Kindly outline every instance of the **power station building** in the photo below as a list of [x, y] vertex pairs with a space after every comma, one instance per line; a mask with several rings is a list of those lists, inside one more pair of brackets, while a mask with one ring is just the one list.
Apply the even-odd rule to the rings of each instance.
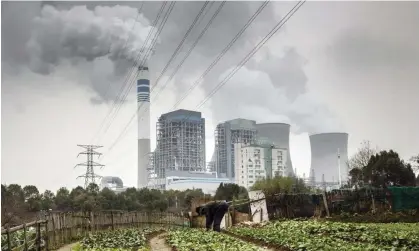
[[310, 183], [339, 183], [339, 178], [344, 184], [348, 179], [348, 168], [347, 164], [348, 158], [348, 154], [347, 150], [348, 146], [348, 133], [324, 133], [318, 134], [310, 135], [311, 155], [311, 160]]
[[124, 191], [128, 188], [126, 187], [124, 187], [122, 179], [118, 177], [112, 176], [106, 176], [101, 178], [101, 183], [100, 188], [102, 189], [107, 188], [115, 192], [115, 193], [119, 193]]
[[161, 115], [158, 120], [156, 131], [156, 147], [152, 159], [152, 163], [154, 167], [155, 176], [159, 179], [168, 177], [167, 171], [192, 172], [201, 172], [205, 171], [205, 121], [200, 112], [185, 110], [181, 109]]

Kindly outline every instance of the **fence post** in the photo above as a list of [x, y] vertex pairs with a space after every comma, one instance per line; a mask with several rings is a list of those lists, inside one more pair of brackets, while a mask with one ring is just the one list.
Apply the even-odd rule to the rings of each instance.
[[55, 219], [54, 214], [52, 214], [51, 217], [52, 221], [53, 239], [53, 247], [57, 246], [56, 245], [56, 229], [55, 222], [54, 217]]
[[12, 249], [11, 244], [10, 232], [10, 228], [8, 225], [7, 229], [7, 233], [6, 231], [7, 235], [7, 240], [8, 250], [12, 250], [11, 247]]
[[45, 226], [45, 231], [46, 237], [45, 239], [46, 251], [50, 250], [49, 249], [49, 230], [48, 223], [48, 219], [46, 219]]
[[235, 200], [233, 197], [232, 208], [232, 222], [231, 220], [232, 226], [234, 226], [236, 222], [235, 207], [234, 208], [235, 204]]
[[23, 224], [24, 236], [24, 250], [27, 251], [28, 249], [27, 237], [27, 233], [26, 224]]
[[323, 200], [325, 207], [327, 215], [327, 217], [330, 217], [328, 206], [326, 198], [326, 194], [327, 193], [323, 192], [323, 197], [322, 195], [323, 199]]
[[113, 211], [111, 211], [111, 227], [113, 231], [114, 229], [114, 220]]
[[372, 191], [371, 195], [372, 203], [372, 208], [374, 214], [376, 210], [375, 208], [375, 204], [374, 195]]
[[37, 251], [41, 251], [41, 231], [40, 227], [41, 229], [41, 225], [38, 221], [37, 226], [37, 238], [36, 242], [37, 246]]

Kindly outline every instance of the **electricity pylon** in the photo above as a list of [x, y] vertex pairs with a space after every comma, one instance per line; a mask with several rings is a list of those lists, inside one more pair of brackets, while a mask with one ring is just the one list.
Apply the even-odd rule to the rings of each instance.
[[87, 162], [78, 164], [74, 167], [81, 166], [87, 166], [85, 175], [78, 176], [77, 178], [85, 178], [85, 188], [87, 188], [90, 183], [98, 184], [96, 182], [96, 178], [100, 179], [102, 177], [100, 176], [95, 174], [94, 171], [94, 167], [98, 166], [98, 167], [102, 168], [104, 165], [97, 163], [93, 161], [93, 156], [96, 155], [100, 155], [102, 154], [93, 150], [101, 147], [103, 146], [89, 145], [78, 145], [78, 146], [86, 149], [86, 151], [82, 152], [79, 153], [77, 157], [81, 154], [83, 154], [87, 155]]

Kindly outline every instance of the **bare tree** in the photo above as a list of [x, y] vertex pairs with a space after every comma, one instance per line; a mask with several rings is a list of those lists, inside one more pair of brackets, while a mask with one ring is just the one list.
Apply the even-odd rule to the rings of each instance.
[[349, 159], [347, 165], [348, 163], [349, 170], [351, 170], [355, 168], [362, 170], [363, 167], [367, 166], [371, 156], [375, 155], [378, 151], [378, 149], [373, 149], [369, 141], [363, 141], [360, 148], [358, 148], [358, 151]]
[[418, 155], [411, 157], [410, 160], [412, 163], [413, 170], [416, 170], [414, 171], [419, 172], [419, 153]]

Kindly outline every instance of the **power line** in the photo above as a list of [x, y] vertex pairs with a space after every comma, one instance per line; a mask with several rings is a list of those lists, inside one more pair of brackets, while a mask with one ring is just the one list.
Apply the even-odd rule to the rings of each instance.
[[[134, 22], [130, 30], [133, 31], [137, 22], [141, 12], [144, 5], [144, 0], [143, 2], [142, 0], [141, 5], [138, 11]], [[108, 94], [110, 89], [111, 83], [111, 81], [109, 81], [109, 83], [106, 89], [105, 96], [105, 101], [108, 97]], [[129, 39], [130, 41], [132, 31], [128, 37], [126, 40], [124, 45], [123, 48], [126, 49]]]
[[[168, 62], [165, 66], [160, 74], [156, 80], [156, 83], [158, 83], [160, 79], [164, 74], [171, 63], [178, 54], [186, 39], [189, 35], [192, 29], [193, 29], [199, 18], [202, 14], [207, 5], [208, 5], [209, 1], [206, 1], [200, 10], [198, 14], [195, 18], [181, 41], [175, 50]], [[153, 85], [151, 91], [152, 91], [158, 85]]]
[[[152, 39], [151, 43], [142, 60], [141, 63], [137, 64], [141, 67], [144, 66], [144, 65], [150, 54], [152, 52], [157, 41], [157, 39], [165, 25], [170, 14], [173, 9], [175, 2], [172, 2], [169, 7], [164, 16], [162, 21], [159, 26], [157, 31]], [[102, 134], [106, 134], [106, 133], [115, 119], [119, 111], [123, 104], [131, 89], [133, 84], [131, 83], [125, 93], [120, 104], [116, 109], [112, 117], [108, 120], [110, 121], [105, 129], [104, 133]], [[136, 66], [136, 62], [135, 61], [133, 66], [134, 66], [131, 71], [132, 74], [132, 72], [136, 73], [133, 80], [129, 79], [125, 82], [122, 88], [120, 93], [122, 94], [124, 87], [125, 89], [126, 84], [133, 81], [138, 77], [139, 73]], [[137, 60], [140, 58], [141, 54], [140, 54], [147, 43], [149, 39], [152, 32], [152, 29], [149, 33], [145, 43], [144, 42], [143, 47], [140, 51]], [[155, 23], [156, 25], [161, 14], [164, 9], [166, 3], [165, 1], [160, 10]], [[152, 27], [155, 28], [155, 26]]]
[[253, 22], [256, 18], [262, 11], [267, 5], [269, 2], [269, 0], [263, 3], [252, 16], [248, 21], [236, 35], [225, 48], [221, 51], [217, 57], [205, 71], [192, 85], [182, 98], [175, 103], [174, 107], [177, 107], [201, 82], [204, 78], [221, 59], [227, 52], [235, 43], [247, 29]]
[[[180, 63], [178, 64], [168, 80], [166, 81], [164, 85], [157, 94], [158, 94], [163, 90], [178, 71], [189, 56], [197, 44], [206, 32], [223, 7], [226, 1], [223, 1], [213, 15], [203, 30], [199, 35], [193, 44]], [[138, 112], [141, 108], [141, 106], [139, 106], [133, 115], [121, 133], [114, 142], [109, 149], [109, 151], [111, 151], [115, 145], [119, 142], [119, 140], [125, 136], [125, 133], [135, 117]], [[158, 83], [156, 83], [157, 87]]]
[[[198, 109], [204, 105], [215, 93], [221, 89], [221, 87], [225, 85], [236, 73], [265, 43], [292, 17], [305, 2], [305, 0], [303, 1], [299, 1], [274, 27], [252, 50], [248, 53], [230, 73], [224, 78], [202, 102], [201, 101], [197, 107], [197, 109]], [[184, 118], [182, 122], [180, 123], [184, 123], [190, 116]]]
[[[221, 87], [225, 85], [236, 73], [265, 43], [285, 24], [298, 10], [305, 2], [305, 0], [304, 1], [300, 1], [283, 17], [265, 37], [248, 53], [230, 73], [222, 80], [204, 100], [200, 102], [196, 109], [198, 109], [202, 107], [215, 93], [221, 89]], [[182, 123], [186, 121], [190, 116], [188, 116], [182, 120]]]
[[[268, 0], [262, 3], [262, 4], [241, 29], [236, 35], [218, 55], [217, 57], [204, 72], [192, 85], [182, 98], [176, 102], [173, 109], [175, 109], [193, 90], [196, 86], [200, 84], [202, 80], [212, 69], [222, 58], [227, 52], [234, 44], [247, 29], [253, 22], [256, 18], [262, 11], [267, 5], [270, 1]], [[133, 115], [128, 123], [109, 150], [109, 151], [118, 143], [119, 139], [123, 137], [125, 132], [134, 119], [136, 114], [134, 112], [134, 115]], [[136, 112], [138, 112], [141, 107], [139, 107]], [[165, 83], [165, 87], [167, 85], [168, 81]], [[202, 37], [200, 35], [199, 39]], [[195, 43], [193, 47], [196, 45]], [[210, 22], [212, 22], [211, 19]]]
[[[103, 120], [96, 134], [97, 135], [102, 129], [112, 112], [116, 106], [130, 75], [131, 75], [133, 71], [136, 67], [136, 62], [141, 56], [144, 50], [144, 49], [148, 42], [150, 37], [154, 30], [163, 11], [166, 4], [164, 1], [154, 21], [153, 22], [152, 27], [149, 32], [139, 52], [138, 53], [137, 57], [132, 66], [131, 71], [127, 72], [125, 79], [122, 83], [122, 84], [118, 93], [114, 101], [107, 114]], [[96, 137], [96, 136], [91, 140], [93, 141]]]
[[[152, 43], [149, 50], [148, 50], [146, 55], [144, 56], [143, 61], [138, 66], [143, 67], [147, 60], [152, 50], [157, 42], [157, 38], [158, 38], [165, 25], [170, 14], [176, 2], [171, 2], [171, 3], [163, 19], [157, 32], [153, 38]], [[138, 76], [139, 75], [139, 71], [137, 71], [133, 80], [129, 81], [130, 82], [122, 100], [125, 101], [125, 100], [134, 84], [135, 80]], [[104, 133], [105, 134], [115, 119], [119, 111], [122, 106], [122, 102], [121, 104], [117, 109], [107, 128]]]
[[189, 56], [200, 40], [206, 32], [209, 27], [210, 27], [212, 23], [223, 7], [226, 1], [223, 1], [213, 15], [205, 27], [199, 35], [181, 62], [177, 65], [175, 69], [170, 76], [165, 82], [163, 86], [155, 96], [153, 101], [155, 102], [157, 99], [159, 95], [166, 87], [170, 82]]
[[303, 1], [299, 1], [275, 26], [254, 48], [250, 51], [230, 73], [215, 87], [212, 91], [197, 107], [198, 109], [201, 107], [233, 77], [236, 73], [239, 70], [245, 65], [262, 46], [274, 35], [275, 35], [278, 30], [292, 17], [305, 2], [305, 0]]
[[[163, 17], [163, 19], [158, 28], [151, 41], [151, 43], [142, 60], [138, 65], [142, 67], [145, 63], [148, 58], [149, 55], [153, 49], [156, 43], [158, 37], [164, 27], [168, 17], [170, 14], [172, 10], [175, 3], [176, 2], [171, 2], [171, 3], [168, 9]], [[134, 78], [129, 80], [125, 82], [124, 87], [122, 90], [122, 93], [126, 86], [128, 83], [128, 87], [127, 89], [123, 95], [122, 101], [119, 106], [117, 106], [116, 110], [114, 113], [103, 134], [107, 134], [106, 133], [115, 119], [119, 111], [123, 104], [131, 89], [133, 84], [132, 82], [138, 77], [139, 73], [139, 72], [136, 67], [136, 63], [134, 63], [134, 67], [131, 72], [134, 72]], [[164, 7], [161, 9], [164, 9], [166, 2], [165, 3], [162, 7]]]
[[[177, 47], [169, 60], [166, 64], [160, 75], [157, 79], [156, 83], [152, 88], [150, 92], [151, 92], [155, 89], [154, 88], [158, 86], [160, 78], [161, 78], [166, 71], [169, 66], [179, 53], [186, 39], [189, 35], [191, 31], [194, 27], [202, 14], [207, 5], [208, 5], [209, 1], [206, 1], [203, 6], [195, 18], [193, 22], [190, 26], [183, 38]], [[133, 115], [131, 118], [129, 124], [134, 119], [137, 112], [142, 108], [142, 103], [137, 109], [137, 110]], [[128, 90], [127, 95], [129, 91], [130, 90]]]

